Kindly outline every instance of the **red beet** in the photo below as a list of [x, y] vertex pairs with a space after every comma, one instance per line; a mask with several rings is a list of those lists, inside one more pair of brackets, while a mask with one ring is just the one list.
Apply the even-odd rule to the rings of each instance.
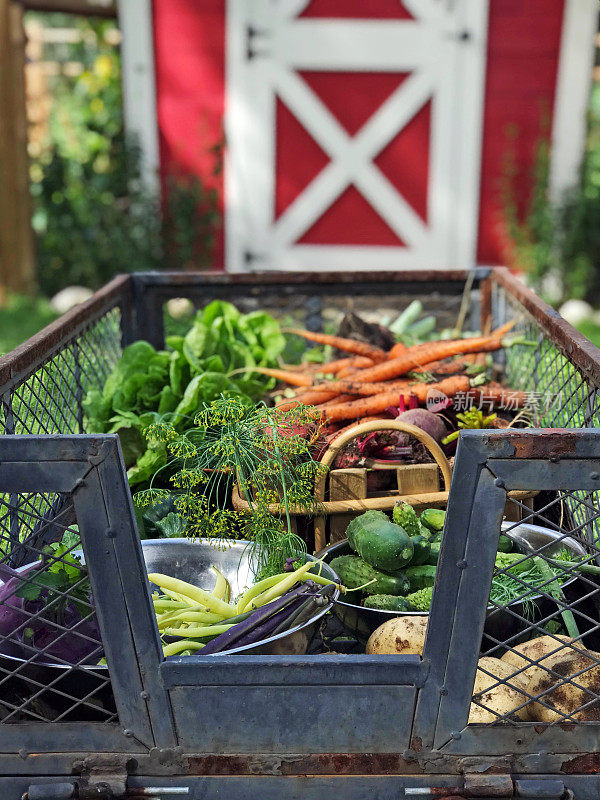
[[448, 430], [443, 420], [439, 415], [422, 408], [415, 408], [402, 413], [395, 419], [413, 425], [421, 429], [427, 433], [438, 443], [448, 434]]

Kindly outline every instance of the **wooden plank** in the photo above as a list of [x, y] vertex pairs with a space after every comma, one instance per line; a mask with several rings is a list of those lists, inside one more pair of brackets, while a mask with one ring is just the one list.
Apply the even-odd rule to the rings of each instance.
[[[363, 499], [367, 497], [367, 471], [363, 468], [349, 468], [345, 469], [336, 469], [331, 471], [329, 476], [330, 496], [331, 500]], [[337, 515], [330, 518], [329, 542], [340, 541], [345, 538], [345, 531], [349, 523], [358, 514], [354, 513]]]
[[31, 217], [27, 147], [27, 129], [24, 76], [25, 53], [25, 37], [23, 27], [23, 8], [12, 0], [0, 0], [0, 234], [0, 287], [22, 292], [31, 292], [35, 286], [34, 248]]
[[418, 494], [432, 492], [438, 492], [440, 488], [439, 477], [439, 470], [437, 464], [431, 463], [429, 464], [421, 464], [407, 465], [397, 468], [398, 491], [399, 495]]

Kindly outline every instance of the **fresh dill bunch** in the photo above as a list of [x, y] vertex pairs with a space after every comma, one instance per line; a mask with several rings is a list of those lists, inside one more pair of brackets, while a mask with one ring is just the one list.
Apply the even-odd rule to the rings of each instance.
[[[305, 542], [293, 531], [291, 512], [310, 515], [316, 512], [314, 493], [315, 478], [323, 466], [312, 457], [312, 448], [320, 432], [316, 411], [306, 406], [282, 412], [262, 404], [255, 405], [237, 396], [222, 395], [187, 420], [189, 427], [179, 433], [170, 414], [164, 415], [146, 431], [148, 439], [164, 442], [170, 457], [167, 464], [155, 473], [149, 489], [136, 495], [136, 504], [151, 504], [153, 496], [164, 500], [164, 490], [153, 488], [153, 483], [167, 477], [174, 490], [179, 492], [176, 502], [177, 511], [186, 521], [186, 535], [221, 539], [245, 537], [249, 539], [254, 570], [261, 578], [283, 571], [286, 559], [306, 552]], [[244, 514], [228, 507], [231, 483], [235, 478], [240, 494], [248, 504], [251, 513]]]

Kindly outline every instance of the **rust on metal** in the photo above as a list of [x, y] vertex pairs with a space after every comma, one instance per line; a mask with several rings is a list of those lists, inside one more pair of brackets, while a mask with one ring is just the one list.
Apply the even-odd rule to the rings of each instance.
[[563, 762], [560, 771], [565, 774], [596, 774], [600, 773], [600, 752], [593, 752], [584, 754], [576, 757], [568, 761]]
[[187, 774], [192, 775], [223, 775], [277, 775], [284, 776], [307, 775], [372, 775], [423, 774], [425, 770], [414, 761], [408, 761], [396, 753], [321, 753], [315, 754], [281, 756], [271, 755], [215, 755], [189, 756]]
[[502, 287], [515, 299], [519, 302], [544, 330], [567, 356], [570, 362], [580, 369], [598, 385], [600, 385], [600, 349], [593, 344], [570, 324], [565, 319], [530, 290], [506, 268], [497, 267], [492, 270], [493, 280]]
[[503, 445], [507, 443], [513, 448], [513, 454], [519, 458], [558, 458], [576, 453], [577, 439], [577, 432], [561, 429], [545, 428], [534, 433], [522, 430], [513, 433], [506, 429], [502, 432], [502, 436], [489, 437], [488, 442], [494, 445], [494, 440]]

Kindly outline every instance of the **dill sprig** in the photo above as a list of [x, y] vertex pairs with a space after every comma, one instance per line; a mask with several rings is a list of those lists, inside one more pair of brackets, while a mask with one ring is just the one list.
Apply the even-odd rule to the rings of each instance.
[[[238, 397], [224, 395], [198, 411], [186, 430], [178, 433], [171, 415], [165, 415], [146, 430], [147, 439], [165, 443], [170, 459], [153, 477], [149, 488], [135, 494], [137, 506], [159, 503], [170, 491], [154, 488], [164, 475], [179, 494], [175, 502], [178, 512], [186, 521], [186, 535], [224, 540], [243, 536], [249, 539], [254, 572], [261, 578], [283, 571], [286, 559], [306, 552], [305, 542], [293, 531], [291, 510], [309, 515], [315, 513], [314, 480], [322, 465], [312, 458], [311, 448], [319, 432], [314, 410], [303, 406], [282, 412], [262, 404], [251, 404]], [[232, 479], [236, 479], [240, 492], [251, 508], [247, 515], [228, 507], [222, 500]], [[278, 504], [282, 513], [274, 514], [271, 507]]]

